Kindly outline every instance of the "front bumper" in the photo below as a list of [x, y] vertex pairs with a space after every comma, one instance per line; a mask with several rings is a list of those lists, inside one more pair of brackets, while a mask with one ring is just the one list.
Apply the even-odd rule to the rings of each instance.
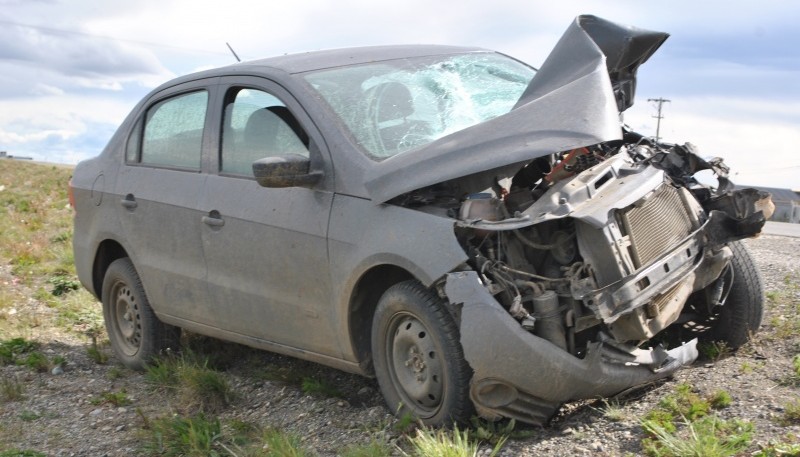
[[692, 363], [697, 357], [696, 340], [649, 358], [659, 361], [657, 366], [635, 362], [643, 356], [621, 350], [618, 345], [598, 342], [590, 344], [585, 357], [581, 360], [551, 343], [524, 330], [493, 297], [482, 284], [476, 272], [464, 271], [448, 274], [445, 286], [445, 293], [460, 315], [460, 337], [466, 359], [474, 371], [470, 395], [479, 415], [491, 418], [501, 416], [532, 424], [544, 424], [565, 401], [613, 395], [635, 386], [642, 385], [668, 376], [682, 366]]

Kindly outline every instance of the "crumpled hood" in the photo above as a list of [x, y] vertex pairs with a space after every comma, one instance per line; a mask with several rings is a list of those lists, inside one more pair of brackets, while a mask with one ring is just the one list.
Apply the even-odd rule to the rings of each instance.
[[565, 32], [526, 89], [515, 107], [510, 112], [485, 122], [441, 138], [424, 147], [399, 154], [376, 164], [365, 173], [365, 186], [374, 203], [382, 203], [405, 193], [441, 182], [469, 176], [475, 192], [486, 189], [496, 180], [511, 177], [526, 163], [536, 158], [559, 152], [621, 138], [619, 114], [633, 104], [636, 71], [667, 38], [667, 34], [623, 26], [592, 16], [578, 16]]

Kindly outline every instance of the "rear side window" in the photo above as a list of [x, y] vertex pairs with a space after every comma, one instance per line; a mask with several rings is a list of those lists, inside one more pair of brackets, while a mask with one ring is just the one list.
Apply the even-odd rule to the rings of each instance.
[[265, 91], [246, 88], [235, 88], [230, 91], [224, 113], [221, 152], [221, 172], [252, 176], [252, 163], [256, 160], [272, 156], [295, 154], [309, 156], [309, 139], [297, 120], [281, 100]]
[[[148, 109], [145, 120], [141, 143], [141, 152], [140, 159], [141, 163], [191, 169], [200, 169], [202, 148], [203, 130], [207, 108], [208, 95], [206, 91], [200, 91], [177, 96], [157, 103]], [[129, 155], [131, 147], [137, 147], [128, 143]], [[138, 132], [133, 132], [136, 137]]]

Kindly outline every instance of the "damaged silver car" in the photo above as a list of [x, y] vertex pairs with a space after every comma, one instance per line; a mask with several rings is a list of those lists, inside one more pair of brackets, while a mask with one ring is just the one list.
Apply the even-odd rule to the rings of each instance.
[[[772, 209], [769, 195], [752, 189], [734, 190], [722, 159], [702, 159], [690, 144], [667, 144], [637, 134], [620, 123], [620, 114], [633, 104], [637, 71], [668, 35], [615, 24], [592, 16], [580, 16], [571, 24], [539, 71], [508, 56], [482, 49], [441, 46], [393, 46], [323, 51], [252, 61], [181, 77], [154, 90], [129, 115], [100, 156], [78, 164], [70, 187], [75, 204], [74, 260], [82, 284], [102, 301], [109, 338], [119, 359], [139, 370], [163, 349], [177, 345], [180, 328], [325, 364], [376, 378], [391, 411], [412, 414], [429, 425], [468, 420], [475, 412], [486, 418], [508, 417], [543, 425], [565, 401], [611, 395], [665, 377], [696, 359], [698, 337], [740, 347], [761, 324], [763, 285], [752, 258], [739, 240], [757, 235]], [[717, 174], [716, 186], [703, 185], [694, 176], [705, 169]]]

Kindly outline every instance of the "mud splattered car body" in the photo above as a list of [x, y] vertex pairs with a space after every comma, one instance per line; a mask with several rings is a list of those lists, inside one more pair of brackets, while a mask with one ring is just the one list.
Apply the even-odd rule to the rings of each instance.
[[[431, 425], [469, 419], [474, 407], [483, 417], [511, 417], [530, 423], [544, 423], [564, 401], [612, 394], [666, 376], [697, 357], [695, 336], [710, 336], [740, 346], [760, 323], [763, 290], [752, 260], [737, 240], [757, 234], [770, 210], [769, 196], [753, 190], [732, 190], [723, 161], [701, 159], [690, 145], [661, 144], [625, 129], [619, 115], [633, 103], [636, 71], [667, 38], [666, 34], [621, 26], [590, 16], [577, 17], [538, 72], [506, 56], [480, 49], [433, 46], [379, 47], [320, 52], [253, 61], [183, 77], [158, 88], [137, 106], [100, 156], [78, 165], [71, 186], [76, 201], [75, 260], [81, 282], [102, 300], [111, 343], [124, 362], [135, 369], [174, 341], [179, 327], [377, 377], [391, 410], [409, 411]], [[700, 184], [692, 175], [708, 168], [720, 179], [716, 188]]]

